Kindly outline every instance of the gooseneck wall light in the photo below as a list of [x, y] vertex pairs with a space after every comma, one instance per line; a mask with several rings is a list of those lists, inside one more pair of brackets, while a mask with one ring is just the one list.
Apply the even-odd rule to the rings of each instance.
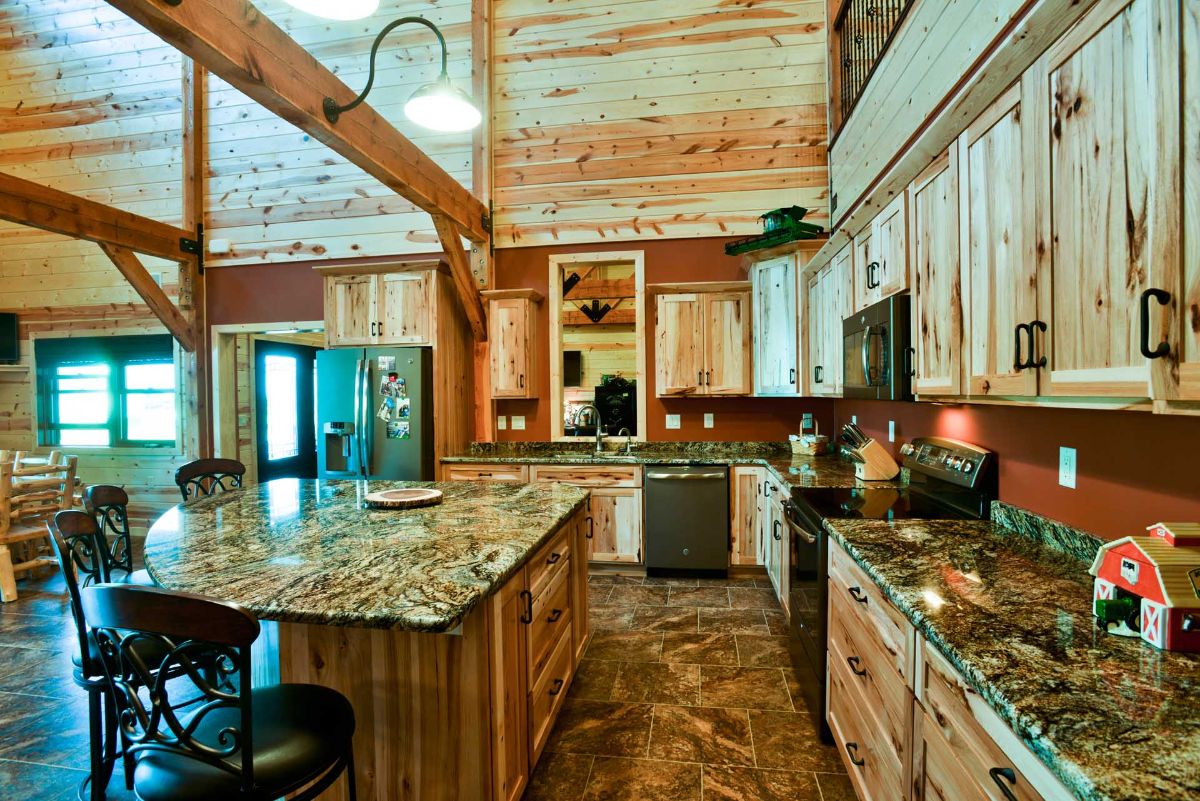
[[399, 26], [409, 23], [424, 25], [436, 35], [441, 48], [441, 70], [437, 79], [415, 91], [404, 106], [405, 114], [411, 121], [425, 128], [443, 132], [458, 132], [473, 129], [481, 123], [481, 113], [466, 94], [452, 85], [447, 71], [447, 46], [443, 35], [435, 25], [422, 17], [412, 16], [397, 19], [384, 27], [373, 42], [370, 53], [368, 81], [361, 93], [346, 105], [339, 105], [331, 96], [323, 99], [323, 113], [330, 123], [336, 123], [342, 114], [352, 110], [363, 102], [371, 90], [375, 77], [376, 59], [379, 48], [386, 35]]

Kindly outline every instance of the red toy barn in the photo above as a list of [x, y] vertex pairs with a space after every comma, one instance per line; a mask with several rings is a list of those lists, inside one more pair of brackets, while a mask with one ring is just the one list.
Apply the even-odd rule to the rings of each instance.
[[1105, 544], [1097, 554], [1090, 571], [1095, 578], [1093, 600], [1113, 598], [1116, 587], [1140, 598], [1140, 626], [1142, 639], [1159, 649], [1200, 653], [1200, 523], [1157, 523], [1147, 528], [1148, 536], [1127, 537]]

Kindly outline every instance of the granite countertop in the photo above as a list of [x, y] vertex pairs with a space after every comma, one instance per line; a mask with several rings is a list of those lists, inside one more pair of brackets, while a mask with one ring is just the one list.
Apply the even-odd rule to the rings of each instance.
[[1089, 544], [1076, 538], [1064, 548], [1063, 526], [1018, 511], [999, 503], [994, 517], [1012, 525], [1011, 529], [994, 522], [826, 520], [826, 529], [880, 585], [885, 594], [954, 665], [1077, 797], [1089, 801], [1180, 801], [1200, 799], [1200, 655], [1162, 652], [1142, 642], [1099, 632], [1089, 612], [1093, 586], [1084, 560]]
[[900, 477], [893, 481], [862, 481], [854, 476], [854, 463], [834, 455], [816, 456], [793, 456], [788, 443], [760, 442], [733, 443], [715, 442], [634, 443], [632, 455], [627, 456], [610, 450], [600, 457], [593, 455], [591, 443], [567, 442], [515, 442], [511, 443], [474, 443], [468, 453], [441, 459], [445, 464], [559, 464], [582, 465], [631, 464], [693, 464], [762, 466], [769, 468], [780, 482], [791, 488], [872, 486], [877, 487], [892, 487], [904, 485]]
[[[585, 502], [589, 491], [565, 485], [479, 482], [423, 483], [336, 481], [281, 479], [175, 506], [155, 522], [146, 536], [145, 563], [154, 581], [170, 589], [203, 593], [241, 604], [262, 618], [278, 621], [444, 633], [455, 628], [477, 604], [495, 590]], [[362, 508], [362, 498], [367, 492], [403, 486], [433, 486], [445, 493], [442, 505], [402, 511]]]

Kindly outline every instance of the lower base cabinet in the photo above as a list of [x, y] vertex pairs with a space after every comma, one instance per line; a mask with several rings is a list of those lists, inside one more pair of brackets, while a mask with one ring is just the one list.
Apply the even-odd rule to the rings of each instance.
[[730, 566], [756, 566], [764, 564], [760, 557], [762, 546], [761, 540], [762, 530], [761, 518], [762, 505], [760, 501], [764, 493], [765, 468], [750, 466], [736, 466], [730, 469], [731, 523]]

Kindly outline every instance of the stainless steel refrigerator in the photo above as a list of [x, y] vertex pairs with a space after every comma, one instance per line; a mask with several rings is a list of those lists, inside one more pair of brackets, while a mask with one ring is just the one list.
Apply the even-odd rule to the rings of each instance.
[[316, 353], [316, 396], [318, 447], [318, 476], [323, 479], [434, 480], [432, 377], [432, 350], [418, 347], [333, 348]]

